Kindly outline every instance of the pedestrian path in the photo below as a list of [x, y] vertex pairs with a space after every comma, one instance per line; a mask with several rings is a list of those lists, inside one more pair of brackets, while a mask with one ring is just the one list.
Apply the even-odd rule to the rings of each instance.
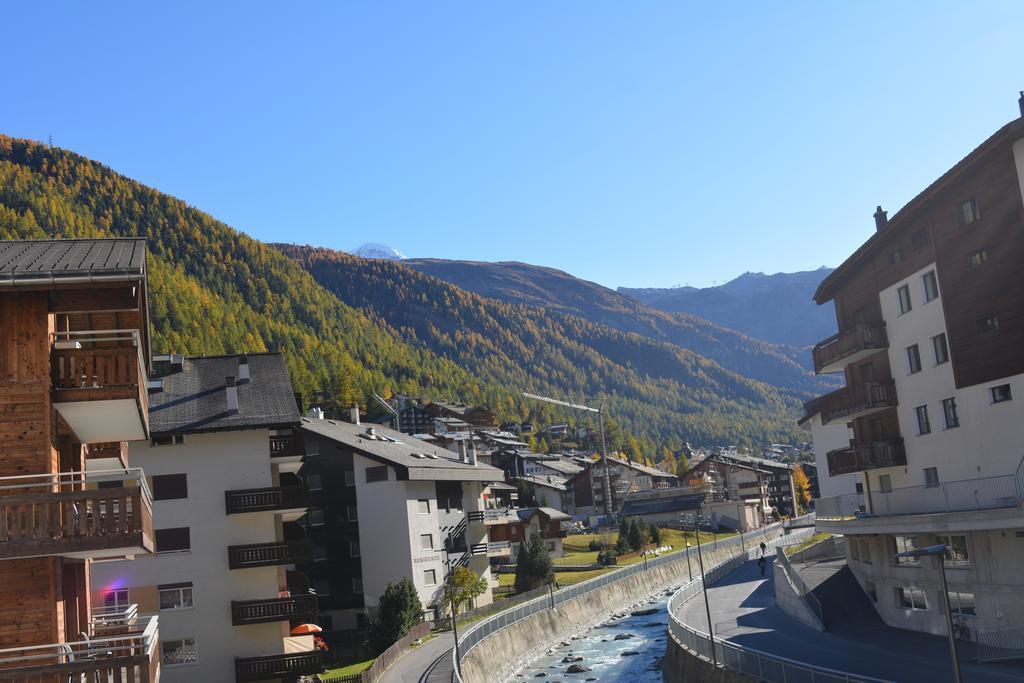
[[453, 645], [453, 638], [450, 632], [440, 634], [410, 651], [390, 667], [379, 680], [380, 683], [450, 683], [452, 672], [452, 661], [451, 652]]

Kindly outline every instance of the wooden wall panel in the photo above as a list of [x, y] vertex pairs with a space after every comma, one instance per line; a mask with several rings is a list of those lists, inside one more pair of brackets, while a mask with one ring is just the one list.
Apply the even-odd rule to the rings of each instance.
[[0, 561], [0, 649], [14, 647], [56, 643], [63, 634], [63, 611], [60, 602], [60, 560], [56, 557]]

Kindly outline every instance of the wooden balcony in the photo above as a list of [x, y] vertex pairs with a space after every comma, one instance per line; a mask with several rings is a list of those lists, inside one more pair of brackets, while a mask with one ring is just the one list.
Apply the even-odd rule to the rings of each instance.
[[51, 378], [54, 407], [83, 444], [139, 440], [148, 438], [148, 402], [146, 365], [138, 330], [58, 332], [54, 335], [51, 365]]
[[816, 345], [812, 351], [814, 366], [817, 374], [840, 372], [848, 365], [888, 348], [887, 334], [884, 324], [857, 324], [838, 333]]
[[[108, 558], [147, 553], [153, 551], [152, 502], [143, 472], [137, 469], [20, 476], [0, 478], [0, 559], [51, 556], [83, 558]], [[121, 484], [113, 488], [95, 488], [101, 482]]]
[[470, 511], [465, 515], [470, 523], [482, 523], [486, 525], [495, 525], [508, 523], [508, 513], [505, 509], [497, 510], [488, 509], [486, 510]]
[[158, 641], [158, 618], [154, 616], [139, 620], [137, 632], [91, 638], [83, 641], [0, 650], [0, 679], [6, 683], [36, 683], [42, 681], [121, 681], [135, 683], [155, 683], [159, 678]]
[[894, 381], [890, 380], [886, 382], [875, 382], [856, 385], [832, 393], [822, 398], [821, 405], [822, 422], [827, 423], [840, 420], [847, 421], [883, 410], [895, 407], [898, 403]]
[[313, 561], [313, 548], [312, 541], [306, 538], [281, 542], [228, 546], [229, 568], [234, 569], [241, 569], [254, 567], [308, 563]]
[[232, 601], [231, 605], [232, 615], [232, 624], [237, 625], [245, 625], [298, 619], [311, 620], [318, 614], [318, 603], [316, 594], [303, 594], [289, 597], [241, 601]]
[[236, 682], [240, 682], [285, 678], [316, 674], [323, 670], [321, 652], [315, 651], [245, 658], [236, 658], [235, 664]]
[[907, 462], [903, 439], [888, 441], [879, 441], [868, 444], [833, 450], [826, 454], [830, 476], [834, 476], [887, 467], [905, 466]]
[[252, 489], [230, 490], [225, 492], [226, 514], [234, 514], [271, 511], [293, 511], [299, 516], [309, 507], [309, 498], [308, 491], [302, 486], [281, 486]]

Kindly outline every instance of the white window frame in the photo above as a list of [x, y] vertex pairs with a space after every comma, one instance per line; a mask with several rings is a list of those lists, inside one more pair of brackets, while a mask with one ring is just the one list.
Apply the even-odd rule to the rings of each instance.
[[[991, 403], [996, 404], [1009, 402], [1013, 400], [1012, 389], [1011, 385], [1008, 382], [1003, 384], [994, 386], [989, 388]], [[1007, 392], [1005, 398], [997, 398], [996, 391], [1003, 388], [1004, 386]]]
[[[922, 279], [923, 303], [928, 303], [939, 298], [939, 291], [937, 277], [935, 271], [931, 270], [922, 275]], [[931, 292], [929, 288], [929, 282], [931, 282], [933, 287]]]
[[[977, 594], [965, 591], [949, 591], [948, 595], [950, 607], [950, 615], [953, 617], [969, 618], [967, 619], [977, 618]], [[974, 614], [963, 613], [961, 603], [961, 596], [968, 595], [972, 598]]]
[[[418, 514], [423, 515], [430, 515], [430, 499], [417, 499], [417, 508]], [[421, 505], [425, 503], [426, 510], [423, 509], [423, 505]]]
[[[188, 586], [184, 586], [172, 588], [158, 588], [158, 607], [160, 612], [169, 611], [175, 611], [193, 609], [195, 605], [194, 600], [194, 588], [191, 584]], [[179, 603], [184, 603], [185, 591], [187, 591], [189, 604], [187, 605], [179, 604], [178, 606], [168, 607], [163, 607], [162, 598], [164, 593], [177, 593]]]
[[[896, 586], [898, 606], [902, 609], [912, 611], [927, 611], [928, 607], [927, 592], [923, 589], [911, 586]], [[918, 606], [917, 597], [921, 598], [922, 607]], [[910, 605], [905, 604], [905, 601], [910, 603]], [[909, 600], [905, 599], [909, 596]]]
[[[938, 468], [934, 466], [928, 467], [922, 469], [925, 481], [924, 486], [929, 488], [938, 487], [940, 483], [938, 472]], [[929, 474], [934, 472], [934, 479], [930, 479]]]
[[948, 568], [969, 568], [972, 566], [971, 551], [968, 535], [960, 533], [958, 534], [943, 534], [937, 535], [938, 542], [947, 545], [947, 554], [953, 547], [952, 540], [955, 536], [963, 538], [964, 550], [967, 559], [949, 559], [947, 555], [943, 557], [944, 566]]
[[[185, 637], [171, 640], [161, 640], [160, 647], [161, 648], [160, 655], [161, 666], [171, 667], [188, 666], [196, 665], [199, 662], [198, 649], [195, 637]], [[165, 658], [165, 648], [171, 644], [180, 643], [187, 643], [191, 642], [192, 661], [168, 662]]]
[[[124, 610], [131, 604], [130, 600], [129, 589], [124, 588], [122, 589], [112, 589], [103, 591], [103, 604], [104, 608], [111, 609], [117, 611]], [[113, 596], [113, 600], [108, 603], [108, 596]]]
[[927, 404], [914, 407], [917, 426], [917, 435], [926, 435], [931, 433], [930, 418], [928, 412], [928, 406]]
[[[961, 423], [958, 407], [956, 403], [955, 397], [950, 397], [942, 400], [941, 404], [942, 406], [945, 429], [954, 429], [960, 427]], [[952, 422], [950, 418], [951, 415], [954, 419]]]
[[922, 365], [920, 356], [919, 345], [916, 343], [906, 347], [906, 353], [908, 368], [908, 374], [912, 375], [922, 371]]
[[[420, 550], [434, 550], [433, 534], [428, 533], [426, 534], [420, 534]], [[428, 544], [424, 547], [424, 541]]]
[[897, 294], [899, 314], [903, 315], [913, 310], [913, 303], [909, 285], [902, 285], [896, 289]]
[[[950, 359], [950, 355], [948, 343], [948, 339], [945, 333], [941, 333], [932, 337], [931, 338], [934, 364], [937, 366], [947, 363]], [[944, 358], [940, 360], [939, 351], [940, 347], [939, 342], [941, 339], [941, 348], [943, 351]]]
[[[432, 586], [437, 585], [437, 573], [435, 569], [427, 569], [423, 571], [423, 580], [425, 586]], [[427, 576], [429, 572], [431, 578], [428, 582]]]

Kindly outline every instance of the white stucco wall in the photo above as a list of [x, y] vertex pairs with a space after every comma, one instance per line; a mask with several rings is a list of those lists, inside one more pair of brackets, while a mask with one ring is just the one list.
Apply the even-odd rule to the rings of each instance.
[[850, 446], [851, 431], [845, 422], [840, 421], [822, 425], [820, 412], [804, 424], [809, 425], [812, 437], [818, 474], [820, 496], [824, 498], [856, 493], [856, 484], [860, 479], [860, 475], [855, 473], [835, 476], [830, 476], [827, 459], [827, 452]]
[[158, 584], [193, 582], [193, 609], [160, 611], [160, 640], [195, 638], [198, 655], [197, 664], [162, 666], [163, 682], [234, 681], [234, 658], [281, 653], [288, 622], [234, 626], [231, 617], [231, 601], [277, 597], [280, 587], [278, 566], [229, 570], [227, 548], [231, 545], [276, 541], [275, 514], [271, 512], [226, 515], [225, 490], [273, 486], [269, 450], [269, 431], [256, 430], [186, 435], [184, 444], [152, 447], [146, 442], [132, 442], [129, 446], [129, 462], [135, 467], [143, 467], [147, 476], [187, 473], [188, 499], [153, 502], [154, 529], [189, 526], [191, 548], [188, 552], [154, 555], [126, 561], [93, 564], [93, 585], [96, 592], [109, 588], [129, 588], [129, 594], [151, 592]]

